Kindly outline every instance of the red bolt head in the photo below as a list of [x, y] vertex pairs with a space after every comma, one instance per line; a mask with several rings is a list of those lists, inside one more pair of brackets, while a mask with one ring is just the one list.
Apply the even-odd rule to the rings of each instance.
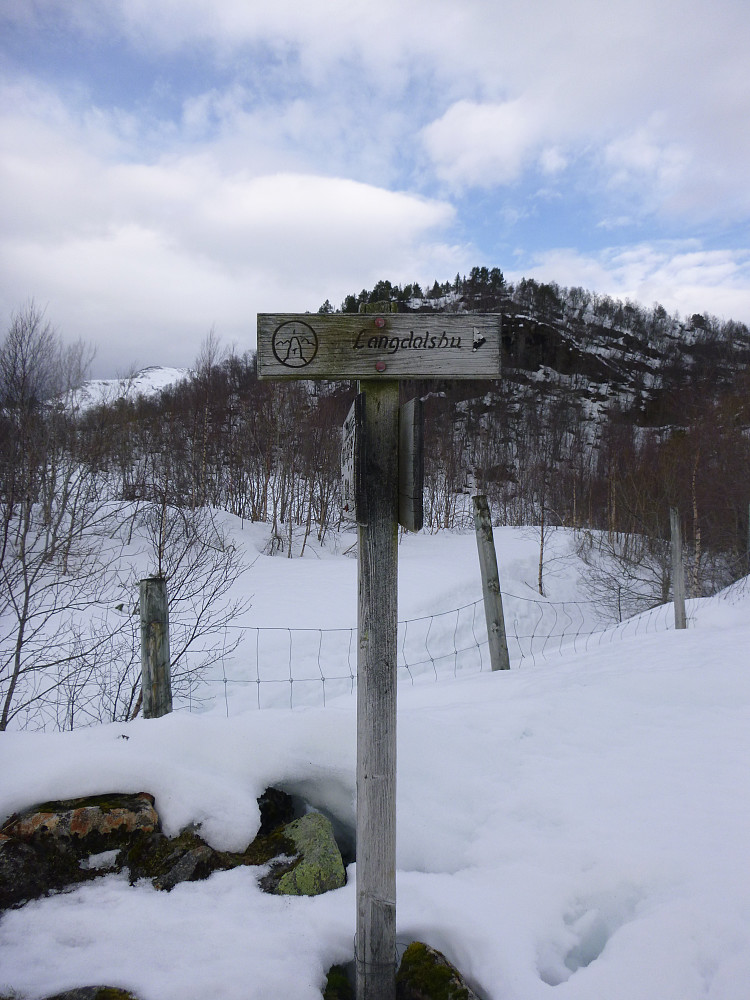
[[386, 366], [385, 362], [381, 361], [378, 361], [375, 366], [377, 371], [379, 372], [383, 372], [386, 370]]
[[380, 329], [385, 328], [385, 318], [382, 316], [377, 316], [374, 321], [376, 327]]

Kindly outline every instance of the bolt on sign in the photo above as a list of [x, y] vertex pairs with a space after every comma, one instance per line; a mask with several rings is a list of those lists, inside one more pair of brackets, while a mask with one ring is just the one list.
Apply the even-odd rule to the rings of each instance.
[[278, 379], [464, 379], [500, 377], [501, 332], [500, 315], [421, 314], [401, 314], [386, 313], [378, 315], [360, 314], [258, 314], [258, 377]]

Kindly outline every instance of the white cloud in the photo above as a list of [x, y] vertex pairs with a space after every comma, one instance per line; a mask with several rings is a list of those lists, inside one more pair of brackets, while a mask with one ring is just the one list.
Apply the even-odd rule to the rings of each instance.
[[554, 175], [559, 173], [566, 169], [569, 162], [568, 158], [557, 147], [549, 147], [542, 150], [539, 159], [540, 167], [545, 174]]
[[507, 272], [512, 281], [524, 276], [541, 281], [555, 281], [562, 286], [580, 286], [621, 299], [630, 299], [648, 306], [659, 301], [669, 312], [679, 312], [682, 316], [707, 312], [723, 319], [734, 319], [750, 324], [750, 247], [743, 250], [704, 250], [696, 240], [669, 242], [643, 243], [630, 246], [609, 248], [597, 253], [584, 253], [568, 248], [558, 248], [540, 254], [516, 273]]
[[156, 162], [123, 162], [100, 153], [117, 145], [117, 138], [103, 142], [105, 124], [98, 120], [94, 140], [86, 123], [63, 115], [53, 101], [34, 115], [7, 113], [0, 125], [9, 141], [0, 157], [0, 306], [5, 317], [29, 296], [48, 306], [50, 316], [71, 337], [82, 336], [99, 344], [98, 372], [110, 375], [134, 362], [189, 364], [207, 330], [215, 323], [219, 334], [248, 348], [253, 345], [255, 311], [314, 309], [327, 298], [344, 295], [387, 275], [392, 280], [415, 280], [432, 264], [439, 275], [457, 255], [439, 236], [454, 218], [450, 204], [347, 179], [289, 172], [257, 175], [250, 170], [229, 171], [209, 152], [163, 157]]
[[[386, 276], [394, 281], [433, 281], [467, 270], [487, 256], [473, 250], [471, 222], [459, 218], [440, 190], [457, 190], [479, 215], [471, 190], [480, 187], [485, 240], [494, 245], [490, 219], [515, 223], [514, 239], [534, 241], [527, 251], [531, 276], [750, 320], [745, 289], [750, 285], [745, 252], [673, 245], [663, 239], [698, 230], [741, 229], [750, 212], [750, 29], [745, 0], [29, 0], [0, 12], [3, 23], [34, 39], [62, 38], [61, 47], [103, 43], [132, 72], [143, 69], [146, 111], [125, 92], [118, 107], [118, 65], [112, 67], [113, 92], [103, 96], [82, 63], [65, 62], [66, 82], [56, 90], [26, 77], [7, 84], [0, 95], [0, 310], [6, 314], [31, 294], [48, 306], [69, 335], [108, 336], [108, 357], [122, 344], [144, 361], [187, 363], [211, 323], [228, 339], [252, 337], [252, 313], [257, 308], [313, 308]], [[581, 219], [599, 218], [613, 232], [627, 225], [639, 225], [642, 241], [636, 249], [587, 254], [563, 250], [528, 256], [544, 244], [543, 214], [554, 200], [556, 243], [576, 243]], [[564, 219], [567, 194], [578, 215]], [[161, 103], [154, 96], [162, 86], [171, 97]]]
[[462, 185], [493, 186], [510, 183], [519, 177], [539, 144], [545, 140], [544, 112], [527, 101], [517, 100], [494, 104], [481, 104], [473, 101], [461, 100], [452, 105], [441, 118], [428, 125], [422, 132], [422, 139], [440, 177], [450, 182]]

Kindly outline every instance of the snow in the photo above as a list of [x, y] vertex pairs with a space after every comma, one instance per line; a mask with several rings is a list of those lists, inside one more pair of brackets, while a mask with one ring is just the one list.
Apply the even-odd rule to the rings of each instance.
[[[750, 741], [750, 595], [739, 585], [718, 598], [690, 603], [691, 629], [640, 634], [619, 630], [612, 641], [587, 651], [554, 650], [524, 669], [446, 678], [399, 688], [397, 941], [424, 940], [445, 952], [486, 1000], [746, 1000], [750, 978], [750, 807], [746, 794]], [[0, 920], [0, 991], [34, 999], [83, 984], [106, 983], [130, 988], [145, 1000], [196, 998], [318, 1000], [328, 967], [353, 958], [356, 865], [350, 865], [346, 887], [316, 898], [292, 899], [263, 895], [254, 869], [237, 869], [163, 893], [115, 874], [5, 913]], [[258, 828], [257, 796], [270, 784], [300, 795], [351, 831], [355, 822], [355, 699], [348, 695], [318, 707], [223, 712], [225, 707], [62, 733], [0, 733], [0, 818], [40, 800], [109, 791], [151, 791], [169, 835], [192, 822], [218, 848], [243, 848]], [[256, 624], [351, 626], [356, 602], [356, 561], [343, 554], [346, 540], [296, 560], [261, 555], [258, 528], [242, 532], [258, 551], [247, 580]], [[446, 609], [474, 600], [479, 588], [472, 535], [409, 536], [400, 548], [400, 618]], [[538, 541], [530, 530], [496, 529], [503, 590], [533, 595]], [[553, 541], [546, 585], [552, 600], [576, 600], [577, 569], [561, 531]]]
[[91, 379], [86, 381], [74, 395], [73, 404], [78, 410], [83, 411], [102, 404], [111, 404], [120, 399], [134, 399], [139, 396], [151, 396], [185, 379], [190, 370], [158, 366], [151, 366], [140, 370], [131, 375], [109, 379]]

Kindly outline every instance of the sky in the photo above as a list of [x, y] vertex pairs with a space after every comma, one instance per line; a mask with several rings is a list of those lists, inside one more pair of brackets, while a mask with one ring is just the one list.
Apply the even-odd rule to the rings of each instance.
[[395, 284], [443, 282], [476, 266], [499, 267], [510, 281], [525, 276], [631, 299], [688, 316], [697, 311], [750, 323], [750, 62], [750, 21], [745, 0], [506, 0], [377, 0], [274, 0], [4, 0], [0, 5], [0, 329], [5, 330], [14, 312], [33, 299], [67, 341], [82, 338], [97, 348], [92, 374], [110, 378], [150, 364], [190, 366], [209, 331], [239, 352], [255, 347], [256, 312], [314, 311], [385, 278]]

